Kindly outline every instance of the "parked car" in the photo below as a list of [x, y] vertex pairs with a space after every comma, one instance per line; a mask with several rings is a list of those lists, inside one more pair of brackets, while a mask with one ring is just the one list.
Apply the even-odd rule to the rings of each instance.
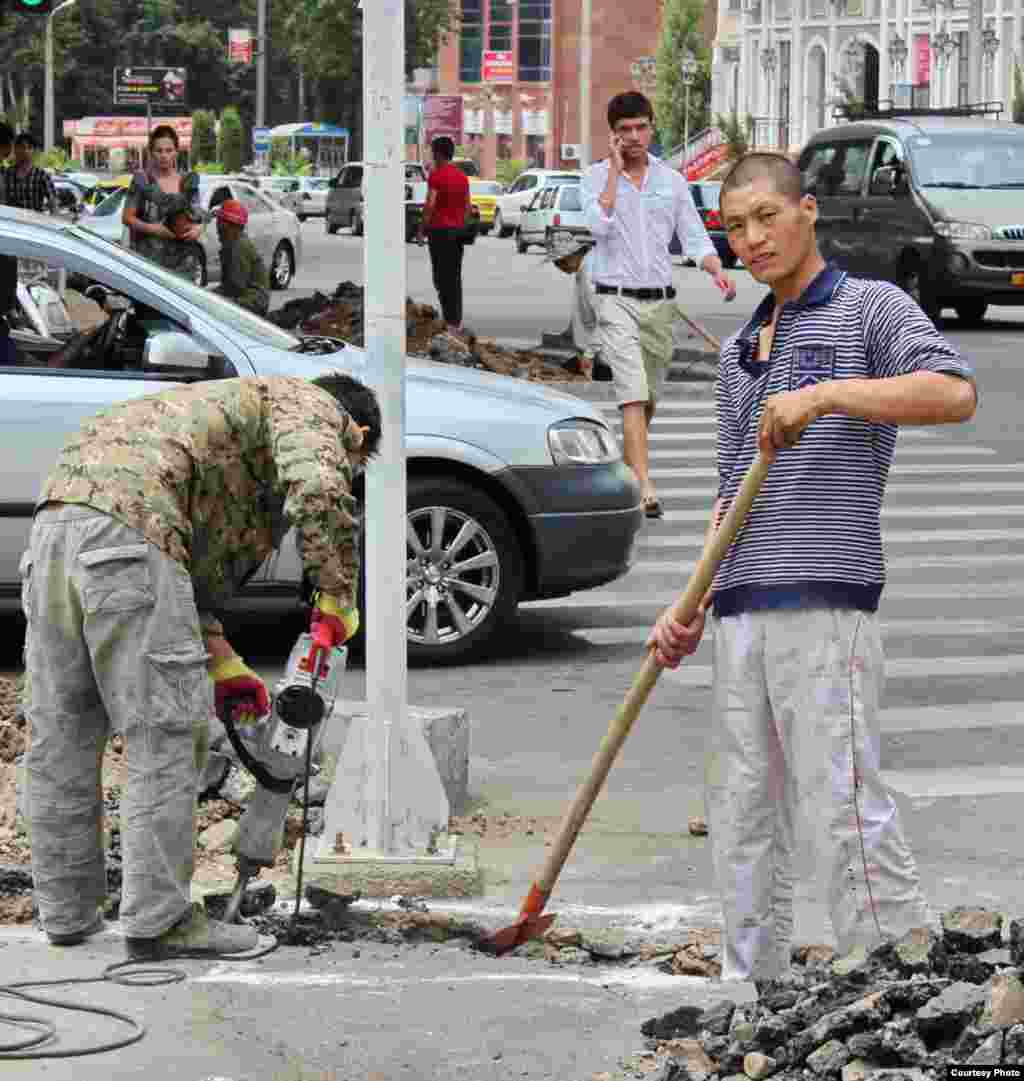
[[485, 235], [491, 231], [497, 206], [497, 198], [505, 191], [499, 182], [475, 179], [470, 179], [470, 198], [479, 215], [479, 231]]
[[90, 208], [95, 208], [111, 194], [121, 190], [127, 190], [131, 184], [132, 174], [123, 174], [116, 177], [103, 179], [90, 188], [85, 199], [87, 213]]
[[[329, 181], [325, 209], [325, 229], [328, 234], [333, 235], [341, 228], [349, 228], [354, 236], [362, 236], [365, 228], [364, 189], [364, 163], [354, 162], [346, 165]], [[427, 177], [424, 166], [418, 162], [406, 162], [404, 167], [407, 190], [406, 201], [409, 202], [408, 185], [426, 182]]]
[[[287, 289], [297, 270], [302, 253], [301, 231], [297, 217], [285, 207], [261, 194], [249, 182], [213, 174], [202, 174], [200, 178], [200, 206], [208, 212], [227, 199], [234, 198], [242, 202], [249, 213], [247, 232], [267, 264], [273, 289]], [[114, 243], [128, 247], [127, 229], [121, 222], [128, 188], [119, 188], [98, 206], [92, 214], [80, 220], [82, 226]], [[199, 243], [200, 255], [197, 284], [203, 285], [220, 279], [220, 244], [214, 222], [206, 222]]]
[[89, 192], [88, 188], [68, 178], [54, 175], [51, 179], [57, 196], [57, 208], [59, 213], [74, 215], [81, 213]]
[[[407, 377], [408, 553], [407, 633], [411, 660], [434, 663], [460, 659], [484, 650], [511, 619], [520, 600], [563, 596], [613, 580], [628, 571], [642, 515], [637, 481], [622, 460], [615, 437], [594, 405], [547, 387], [469, 369], [410, 358]], [[77, 225], [64, 225], [50, 217], [0, 207], [0, 254], [30, 259], [89, 281], [87, 295], [105, 297], [111, 317], [93, 332], [73, 341], [60, 369], [47, 366], [54, 348], [40, 336], [18, 339], [30, 363], [0, 368], [0, 423], [9, 447], [17, 447], [0, 479], [0, 593], [14, 604], [19, 594], [18, 566], [38, 492], [64, 441], [83, 419], [112, 402], [154, 392], [177, 383], [252, 374], [314, 376], [341, 369], [374, 384], [364, 351], [328, 338], [301, 339]], [[293, 533], [251, 579], [245, 597], [292, 597], [302, 573]]]
[[579, 171], [555, 171], [540, 169], [530, 169], [525, 171], [516, 178], [504, 194], [497, 197], [493, 229], [497, 236], [504, 237], [513, 235], [519, 226], [522, 209], [533, 198], [538, 188], [548, 184], [571, 183], [579, 183], [582, 175]]
[[293, 195], [299, 191], [299, 180], [298, 176], [274, 175], [260, 176], [241, 177], [237, 179], [246, 180], [265, 196], [279, 203], [294, 213]]
[[531, 245], [549, 245], [554, 231], [558, 230], [564, 233], [576, 234], [583, 238], [591, 236], [584, 217], [580, 186], [577, 182], [546, 185], [538, 190], [526, 210], [522, 212], [520, 224], [517, 231], [516, 246], [519, 253], [526, 253]]
[[[730, 269], [736, 266], [737, 258], [729, 245], [726, 232], [720, 214], [719, 202], [721, 183], [717, 181], [690, 182], [689, 188], [695, 205], [707, 232], [724, 267]], [[676, 256], [683, 255], [682, 245], [678, 234], [674, 232], [669, 248], [670, 254]]]
[[798, 160], [807, 190], [815, 195], [819, 206], [818, 233], [822, 254], [853, 274], [887, 279], [902, 286], [932, 319], [938, 319], [943, 308], [952, 307], [963, 324], [981, 324], [989, 304], [1024, 306], [1024, 126], [977, 117], [944, 115], [900, 115], [896, 112], [821, 130], [807, 143]]
[[324, 217], [326, 212], [326, 202], [329, 189], [329, 177], [302, 176], [297, 178], [299, 187], [290, 194], [287, 204], [301, 222], [311, 217]]
[[480, 175], [479, 165], [473, 158], [453, 158], [452, 164], [470, 178], [478, 178]]

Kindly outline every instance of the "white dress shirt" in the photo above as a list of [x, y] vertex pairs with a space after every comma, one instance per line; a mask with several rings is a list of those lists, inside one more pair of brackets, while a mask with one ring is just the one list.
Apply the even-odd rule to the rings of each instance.
[[607, 214], [597, 201], [607, 185], [610, 163], [602, 161], [589, 168], [583, 177], [581, 191], [586, 222], [595, 240], [592, 277], [595, 283], [626, 288], [664, 288], [672, 284], [672, 266], [669, 247], [674, 232], [678, 232], [684, 253], [699, 266], [704, 257], [717, 254], [691, 196], [688, 183], [681, 174], [652, 155], [648, 155], [648, 168], [641, 187], [637, 188], [626, 174], [620, 175], [612, 214]]

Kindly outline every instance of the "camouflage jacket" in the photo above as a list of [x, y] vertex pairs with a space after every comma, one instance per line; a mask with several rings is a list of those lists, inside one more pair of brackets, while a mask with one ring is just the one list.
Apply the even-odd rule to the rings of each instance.
[[259, 315], [266, 315], [270, 301], [270, 285], [268, 271], [253, 242], [243, 234], [237, 241], [221, 245], [221, 284], [219, 292], [243, 307]]
[[279, 544], [289, 526], [296, 526], [301, 561], [312, 585], [337, 597], [345, 605], [356, 605], [358, 558], [356, 504], [351, 492], [352, 468], [346, 451], [361, 447], [362, 432], [328, 392], [303, 379], [288, 377], [245, 377], [179, 386], [154, 395], [119, 403], [84, 422], [79, 432], [68, 440], [43, 488], [37, 507], [51, 501], [88, 505], [133, 528], [189, 571], [201, 613], [216, 611]]

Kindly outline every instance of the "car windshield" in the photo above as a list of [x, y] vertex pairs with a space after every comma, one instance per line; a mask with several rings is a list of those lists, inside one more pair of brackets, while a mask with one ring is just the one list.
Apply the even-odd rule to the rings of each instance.
[[165, 287], [181, 295], [216, 321], [252, 341], [283, 350], [296, 350], [301, 343], [298, 338], [216, 294], [194, 284], [189, 280], [114, 244], [93, 232], [74, 226], [69, 226], [67, 231], [82, 243], [97, 250], [107, 251], [111, 247], [115, 248], [119, 259], [131, 263], [132, 269], [153, 279]]
[[122, 208], [126, 192], [122, 189], [112, 193], [102, 200], [95, 208], [92, 216], [99, 217], [113, 215], [120, 212]]
[[1024, 132], [986, 131], [982, 140], [976, 131], [930, 131], [926, 134], [908, 139], [911, 158], [918, 182], [923, 187], [963, 189], [1024, 186]]
[[470, 181], [471, 193], [479, 195], [498, 195], [502, 193], [502, 187], [498, 182], [480, 181]]
[[582, 210], [582, 206], [580, 196], [580, 188], [578, 184], [570, 185], [562, 185], [560, 200], [560, 209], [567, 211], [578, 211]]

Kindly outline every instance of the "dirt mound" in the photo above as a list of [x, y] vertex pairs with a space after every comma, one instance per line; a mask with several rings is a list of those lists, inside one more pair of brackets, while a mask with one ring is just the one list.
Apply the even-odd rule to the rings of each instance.
[[12, 763], [25, 751], [27, 744], [27, 724], [20, 705], [21, 695], [20, 681], [10, 677], [0, 677], [0, 763]]
[[[468, 331], [450, 332], [435, 307], [406, 299], [407, 349], [408, 355], [425, 357], [442, 362], [478, 368], [506, 376], [540, 382], [562, 382], [583, 381], [578, 372], [547, 360], [540, 354], [532, 351], [508, 349], [489, 339], [481, 338]], [[268, 318], [281, 327], [303, 335], [335, 337], [360, 348], [365, 345], [364, 322], [364, 289], [352, 282], [341, 282], [331, 295], [317, 291], [311, 297], [292, 300], [269, 314]]]

